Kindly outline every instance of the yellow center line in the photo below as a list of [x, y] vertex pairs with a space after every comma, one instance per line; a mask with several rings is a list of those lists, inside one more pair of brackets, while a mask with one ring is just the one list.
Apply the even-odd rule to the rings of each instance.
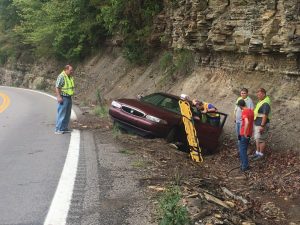
[[3, 100], [1, 105], [0, 106], [0, 113], [2, 113], [10, 104], [10, 99], [6, 94], [2, 93], [0, 93], [0, 96]]

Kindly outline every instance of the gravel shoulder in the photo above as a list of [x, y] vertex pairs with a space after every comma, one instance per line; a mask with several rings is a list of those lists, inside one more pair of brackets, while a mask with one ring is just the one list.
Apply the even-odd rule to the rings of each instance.
[[[193, 224], [287, 224], [291, 225], [300, 224], [299, 212], [300, 208], [300, 161], [299, 154], [291, 151], [280, 152], [268, 149], [267, 156], [264, 160], [256, 162], [250, 162], [251, 170], [245, 174], [239, 171], [239, 160], [235, 146], [235, 142], [226, 136], [220, 147], [219, 153], [204, 157], [204, 162], [200, 164], [192, 162], [187, 153], [181, 152], [172, 148], [162, 139], [145, 139], [134, 135], [121, 133], [113, 128], [110, 119], [96, 117], [86, 112], [73, 126], [82, 130], [83, 136], [89, 144], [84, 148], [85, 154], [85, 169], [80, 170], [86, 174], [86, 180], [82, 179], [84, 194], [82, 204], [81, 224], [158, 224], [159, 217], [157, 213], [158, 205], [158, 200], [166, 188], [172, 185], [178, 185], [182, 193], [181, 203], [186, 206]], [[254, 146], [249, 147], [253, 150]]]

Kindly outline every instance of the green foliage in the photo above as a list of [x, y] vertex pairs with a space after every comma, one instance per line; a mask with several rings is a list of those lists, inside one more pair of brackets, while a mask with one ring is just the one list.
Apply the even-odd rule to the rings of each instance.
[[114, 138], [118, 138], [121, 134], [121, 131], [119, 125], [115, 122], [114, 122], [112, 131], [113, 135]]
[[101, 15], [97, 18], [102, 20], [104, 25], [107, 30], [113, 35], [117, 34], [122, 36], [124, 40], [124, 57], [128, 59], [131, 63], [142, 64], [147, 62], [151, 56], [151, 48], [147, 44], [147, 39], [151, 31], [151, 27], [153, 18], [157, 13], [161, 11], [162, 7], [162, 2], [158, 0], [130, 0], [126, 1], [120, 0], [108, 0], [106, 4], [101, 8]]
[[93, 110], [93, 114], [98, 116], [102, 118], [107, 117], [108, 117], [108, 108], [105, 106], [96, 106]]
[[[93, 52], [101, 46], [104, 39], [111, 35], [118, 35], [122, 37], [124, 41], [123, 43], [124, 55], [130, 62], [141, 64], [147, 62], [152, 55], [152, 50], [147, 41], [151, 32], [153, 17], [163, 9], [163, 2], [159, 0], [130, 0], [126, 1], [120, 0], [67, 0], [63, 1], [57, 0], [0, 0], [0, 34], [3, 33], [6, 40], [13, 44], [8, 47], [19, 57], [24, 51], [33, 52], [36, 57], [56, 57], [63, 60], [79, 60]], [[5, 50], [0, 49], [0, 62], [4, 63], [10, 55], [10, 50]], [[2, 47], [0, 39], [0, 46]]]
[[169, 52], [165, 52], [161, 58], [159, 64], [160, 62], [160, 69], [163, 70], [167, 69], [169, 67], [173, 64], [173, 55]]
[[192, 68], [194, 64], [194, 60], [193, 55], [191, 51], [184, 49], [180, 49], [182, 50], [177, 50], [175, 57], [174, 63], [176, 67], [177, 72], [180, 74], [185, 75], [189, 75], [192, 70]]
[[172, 186], [167, 189], [164, 193], [164, 194], [159, 201], [159, 204], [162, 218], [161, 219], [159, 223], [159, 225], [185, 225], [190, 224], [190, 221], [186, 207], [185, 207], [181, 205], [180, 206], [181, 194], [180, 190], [178, 186]]
[[95, 25], [95, 15], [89, 11], [90, 7], [84, 0], [68, 0], [64, 1], [54, 0], [50, 1], [22, 0], [14, 0], [14, 4], [20, 12], [22, 23], [15, 29], [17, 33], [23, 37], [23, 43], [33, 46], [36, 50], [37, 55], [55, 55], [60, 58], [67, 59], [79, 59], [83, 57], [85, 52], [84, 49], [90, 46], [90, 43], [94, 41], [91, 37], [95, 37], [91, 33]]
[[160, 61], [160, 66], [161, 70], [164, 70], [167, 76], [167, 77], [172, 76], [175, 74], [182, 75], [189, 75], [192, 70], [194, 64], [194, 60], [192, 52], [188, 50], [180, 49], [182, 50], [178, 50], [173, 53], [169, 52], [165, 52], [161, 58]]
[[123, 149], [119, 151], [121, 153], [127, 155], [133, 155], [136, 153], [134, 151], [126, 149]]

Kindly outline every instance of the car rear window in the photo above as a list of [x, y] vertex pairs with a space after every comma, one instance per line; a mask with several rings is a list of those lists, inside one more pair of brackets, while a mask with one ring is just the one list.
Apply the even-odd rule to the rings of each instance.
[[141, 97], [141, 101], [149, 103], [158, 107], [166, 109], [173, 112], [178, 113], [180, 114], [180, 110], [179, 105], [177, 99], [171, 98], [170, 97], [159, 94], [153, 94], [151, 95], [146, 96], [142, 98]]

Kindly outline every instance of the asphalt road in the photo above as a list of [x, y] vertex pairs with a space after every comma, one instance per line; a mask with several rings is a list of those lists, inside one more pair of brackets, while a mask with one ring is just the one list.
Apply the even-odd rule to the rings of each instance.
[[11, 224], [34, 225], [43, 224], [58, 184], [66, 158], [70, 141], [70, 134], [58, 135], [54, 135], [54, 126], [56, 110], [56, 102], [48, 96], [26, 90], [6, 87], [0, 87], [0, 225]]

